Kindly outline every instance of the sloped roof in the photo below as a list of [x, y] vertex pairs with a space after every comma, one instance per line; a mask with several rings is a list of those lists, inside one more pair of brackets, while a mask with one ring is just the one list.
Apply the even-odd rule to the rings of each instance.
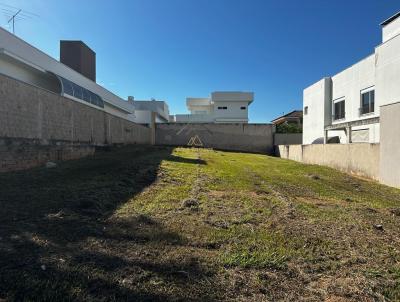
[[301, 118], [303, 115], [303, 111], [301, 110], [296, 110], [292, 111], [284, 115], [278, 117], [271, 121], [273, 123], [274, 123], [281, 119], [290, 117], [297, 118]]

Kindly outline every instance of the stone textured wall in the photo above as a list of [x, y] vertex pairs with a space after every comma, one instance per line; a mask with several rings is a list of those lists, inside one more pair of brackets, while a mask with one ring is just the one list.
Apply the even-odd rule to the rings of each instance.
[[309, 164], [315, 164], [328, 166], [345, 172], [352, 173], [362, 176], [378, 180], [379, 176], [380, 148], [379, 144], [357, 143], [351, 144], [326, 144], [304, 145], [280, 145], [275, 147], [276, 155], [285, 158]]
[[[43, 154], [49, 151], [48, 160], [56, 158], [51, 154], [62, 154], [61, 159], [74, 158], [93, 153], [94, 146], [113, 144], [151, 144], [151, 129], [149, 128], [109, 114], [103, 111], [21, 82], [0, 74], [0, 139], [4, 139], [0, 159], [0, 171], [10, 170], [12, 166], [22, 168], [25, 162], [26, 169], [33, 166], [35, 161], [37, 165], [44, 162], [38, 158], [47, 158]], [[23, 160], [18, 152], [25, 154]], [[14, 138], [15, 144], [9, 141]], [[31, 163], [28, 157], [31, 156]]]
[[0, 172], [3, 172], [21, 170], [31, 168], [44, 164], [49, 161], [55, 161], [76, 159], [90, 155], [93, 155], [95, 151], [95, 146], [87, 144], [72, 144], [69, 142], [50, 142], [43, 143], [41, 140], [13, 138], [2, 138], [0, 141]]
[[274, 125], [270, 124], [208, 124], [204, 123], [194, 124], [174, 123], [156, 124], [156, 137], [155, 144], [160, 145], [187, 146], [192, 138], [198, 137], [204, 147], [225, 150], [252, 152], [271, 154], [273, 153], [273, 139]]

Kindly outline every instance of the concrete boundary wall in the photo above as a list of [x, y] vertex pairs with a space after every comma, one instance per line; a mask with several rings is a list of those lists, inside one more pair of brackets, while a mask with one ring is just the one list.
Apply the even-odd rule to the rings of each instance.
[[[74, 101], [51, 92], [16, 80], [0, 74], [0, 138], [3, 142], [0, 149], [1, 154], [0, 161], [0, 171], [12, 170], [14, 166], [21, 170], [24, 166], [21, 162], [27, 162], [26, 167], [29, 168], [44, 162], [38, 158], [45, 158], [43, 151], [47, 148], [49, 160], [57, 158], [51, 154], [63, 154], [59, 159], [78, 158], [92, 153], [95, 146], [118, 144], [151, 144], [151, 129], [110, 114], [103, 111]], [[23, 159], [16, 152], [21, 149], [21, 144], [25, 147], [21, 150], [25, 150]], [[13, 160], [13, 156], [20, 161]]]
[[289, 159], [309, 164], [315, 164], [327, 166], [346, 172], [356, 174], [361, 176], [379, 180], [380, 144], [356, 143], [354, 144], [329, 144], [307, 145], [280, 145], [275, 148], [276, 155], [282, 158]]
[[274, 136], [274, 145], [293, 145], [302, 144], [302, 133], [275, 133]]
[[275, 127], [271, 124], [246, 124], [240, 123], [228, 124], [200, 123], [197, 124], [193, 123], [187, 124], [179, 123], [156, 124], [156, 138], [155, 143], [158, 145], [183, 146], [187, 146], [192, 138], [196, 138], [195, 142], [200, 142], [204, 147], [225, 150], [249, 152], [273, 154], [273, 135]]

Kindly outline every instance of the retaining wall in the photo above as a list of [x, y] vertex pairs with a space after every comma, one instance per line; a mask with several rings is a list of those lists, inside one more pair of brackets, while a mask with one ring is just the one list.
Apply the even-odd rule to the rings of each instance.
[[156, 124], [156, 138], [155, 143], [158, 145], [187, 146], [192, 138], [198, 137], [204, 147], [225, 150], [251, 152], [273, 154], [273, 138], [274, 126], [271, 124], [225, 124], [203, 123], [194, 124], [174, 123]]
[[5, 76], [0, 75], [0, 141], [0, 171], [29, 168], [43, 163], [43, 158], [56, 159], [54, 158], [67, 159], [78, 158], [93, 153], [94, 146], [113, 144], [151, 144], [151, 129], [112, 115], [100, 110], [80, 103], [50, 92]]
[[351, 144], [325, 144], [303, 145], [280, 145], [275, 148], [276, 155], [285, 158], [309, 164], [315, 164], [328, 166], [345, 172], [352, 173], [362, 176], [374, 179], [379, 180], [379, 176], [380, 148], [379, 144], [355, 143]]

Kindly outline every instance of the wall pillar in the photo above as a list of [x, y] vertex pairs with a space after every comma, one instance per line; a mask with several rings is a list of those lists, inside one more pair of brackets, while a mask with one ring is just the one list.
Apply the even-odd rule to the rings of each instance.
[[346, 143], [352, 143], [352, 133], [351, 126], [347, 126], [349, 127], [346, 127], [346, 135], [347, 139]]
[[156, 114], [155, 112], [151, 112], [151, 122], [150, 126], [151, 130], [151, 145], [155, 145], [156, 128]]
[[379, 173], [380, 181], [385, 184], [396, 187], [400, 187], [400, 139], [399, 141], [400, 133], [400, 102], [383, 106], [380, 107], [380, 166]]

